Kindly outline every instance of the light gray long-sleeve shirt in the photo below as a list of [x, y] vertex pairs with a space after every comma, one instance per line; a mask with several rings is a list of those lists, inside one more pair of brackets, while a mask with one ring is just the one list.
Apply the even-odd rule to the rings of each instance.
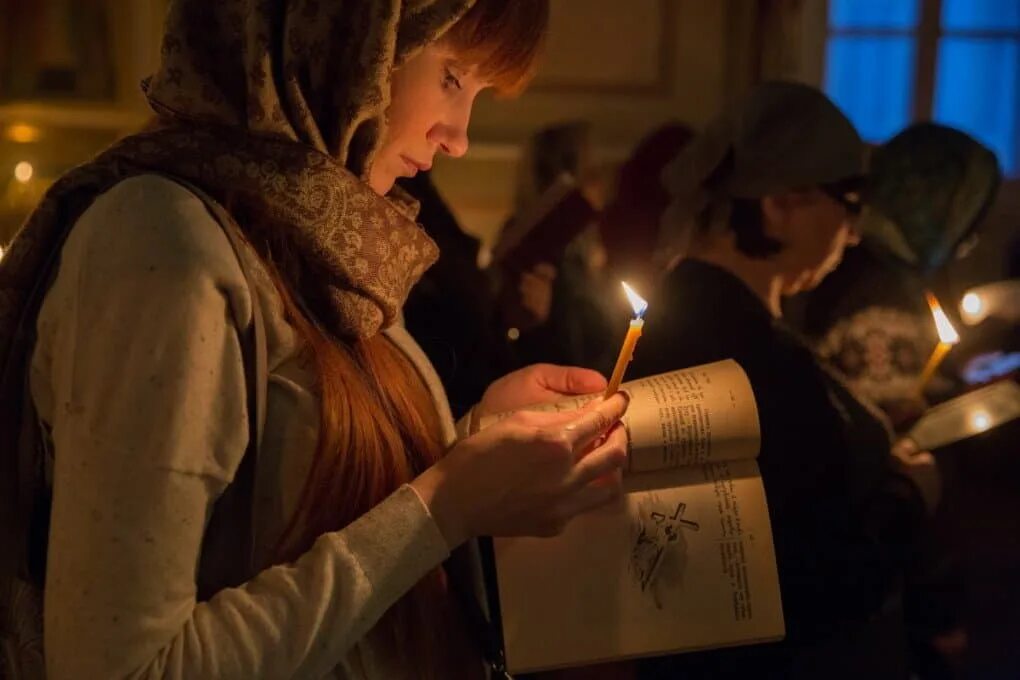
[[[414, 676], [412, 669], [394, 667], [385, 650], [374, 649], [364, 636], [382, 615], [410, 587], [447, 557], [449, 548], [425, 506], [410, 487], [404, 487], [344, 530], [324, 535], [295, 565], [270, 567], [240, 587], [223, 590], [207, 602], [196, 602], [195, 576], [204, 528], [216, 499], [230, 481], [246, 448], [249, 428], [239, 330], [251, 327], [251, 293], [257, 295], [266, 321], [269, 376], [266, 423], [257, 488], [257, 555], [265, 561], [297, 503], [316, 445], [319, 414], [312, 367], [302, 360], [300, 339], [284, 319], [280, 298], [254, 253], [245, 254], [255, 278], [250, 292], [228, 239], [197, 197], [169, 179], [145, 174], [120, 183], [95, 201], [77, 222], [63, 250], [59, 271], [38, 318], [38, 342], [31, 361], [31, 392], [54, 453], [54, 495], [45, 598], [45, 651], [50, 678], [286, 678]], [[449, 435], [452, 425], [439, 382], [419, 349], [401, 328], [388, 334], [413, 359], [437, 400]]]

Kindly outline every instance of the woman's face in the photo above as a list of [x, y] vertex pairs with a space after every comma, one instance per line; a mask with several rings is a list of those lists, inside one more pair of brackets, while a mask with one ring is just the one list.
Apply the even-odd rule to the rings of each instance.
[[854, 226], [854, 217], [842, 203], [819, 189], [763, 199], [763, 207], [767, 234], [780, 241], [784, 246], [777, 258], [783, 281], [783, 294], [789, 295], [813, 289], [840, 264], [845, 248], [857, 245], [861, 239]]
[[473, 104], [477, 96], [489, 83], [479, 77], [472, 66], [458, 61], [456, 54], [441, 43], [430, 44], [393, 73], [390, 106], [387, 112], [387, 130], [369, 172], [369, 184], [380, 196], [389, 192], [398, 177], [410, 177], [431, 167], [436, 153], [441, 152], [454, 157], [461, 157], [468, 149], [468, 127]]

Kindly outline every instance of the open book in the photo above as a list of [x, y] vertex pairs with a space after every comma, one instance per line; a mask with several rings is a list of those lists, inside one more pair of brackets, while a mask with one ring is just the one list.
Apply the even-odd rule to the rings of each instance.
[[[736, 362], [724, 361], [625, 383], [622, 388], [632, 397], [624, 421], [632, 444], [624, 482], [626, 495], [619, 505], [576, 518], [559, 537], [493, 540], [497, 601], [493, 602], [502, 624], [503, 646], [509, 672], [522, 672], [780, 639], [785, 634], [775, 556], [764, 490], [755, 460], [760, 438], [756, 404], [747, 377]], [[550, 407], [560, 410], [580, 407], [585, 399], [574, 399]]]
[[914, 424], [908, 435], [917, 445], [920, 450], [934, 450], [985, 432], [1020, 416], [1020, 386], [1008, 379], [985, 386], [939, 404], [930, 409]]

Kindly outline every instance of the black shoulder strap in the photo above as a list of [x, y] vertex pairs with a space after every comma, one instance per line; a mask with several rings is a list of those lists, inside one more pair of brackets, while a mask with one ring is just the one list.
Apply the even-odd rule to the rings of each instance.
[[[506, 666], [498, 589], [495, 571], [495, 559], [493, 543], [491, 537], [481, 537], [455, 549], [444, 565], [448, 575], [451, 589], [461, 607], [489, 670], [490, 677], [496, 680], [513, 680]], [[482, 593], [477, 592], [473, 585], [480, 576]], [[481, 574], [473, 573], [472, 564], [481, 568]]]
[[41, 587], [45, 576], [45, 556], [48, 538], [50, 493], [45, 487], [44, 461], [36, 411], [32, 402], [28, 367], [35, 342], [35, 324], [44, 299], [56, 277], [59, 259], [71, 229], [66, 229], [54, 243], [27, 297], [11, 341], [8, 355], [0, 373], [0, 425], [3, 444], [12, 448], [0, 454], [0, 542], [5, 548], [4, 555], [0, 555], [0, 578], [20, 578]]

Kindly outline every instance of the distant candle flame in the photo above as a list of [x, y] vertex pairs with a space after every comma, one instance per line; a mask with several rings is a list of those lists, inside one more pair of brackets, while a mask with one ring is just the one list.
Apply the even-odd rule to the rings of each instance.
[[975, 291], [969, 291], [963, 296], [960, 306], [960, 314], [963, 321], [968, 325], [975, 325], [983, 320], [988, 314], [988, 306], [983, 295]]
[[963, 311], [975, 315], [981, 313], [983, 305], [981, 297], [976, 292], [969, 292], [963, 297], [961, 306]]
[[954, 345], [958, 343], [960, 339], [959, 335], [953, 327], [938, 301], [932, 293], [926, 293], [928, 305], [931, 309], [941, 344]]
[[634, 311], [636, 318], [642, 318], [647, 310], [649, 304], [640, 296], [625, 282], [621, 282], [627, 297]]

